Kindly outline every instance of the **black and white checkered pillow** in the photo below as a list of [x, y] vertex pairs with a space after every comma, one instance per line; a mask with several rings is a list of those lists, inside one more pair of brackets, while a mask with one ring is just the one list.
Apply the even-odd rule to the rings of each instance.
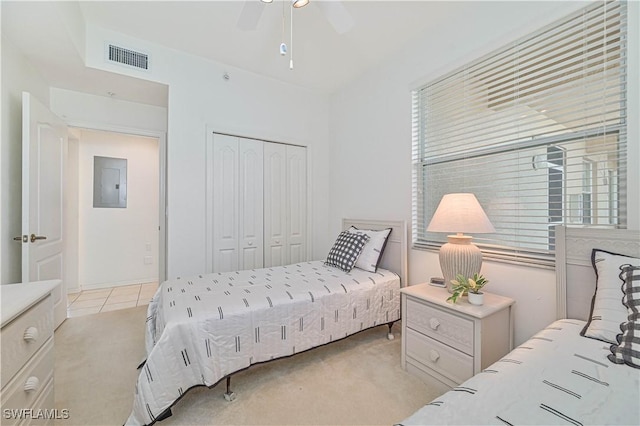
[[369, 239], [369, 235], [363, 234], [351, 233], [347, 231], [343, 231], [339, 235], [336, 240], [326, 259], [325, 264], [327, 265], [336, 267], [348, 273], [354, 266], [364, 246]]
[[623, 280], [622, 290], [624, 294], [622, 301], [627, 308], [628, 314], [627, 321], [622, 323], [620, 326], [622, 333], [615, 336], [618, 343], [610, 346], [611, 353], [608, 357], [610, 361], [619, 364], [626, 364], [636, 368], [640, 368], [640, 267], [636, 267], [629, 265], [621, 266], [622, 272], [619, 277]]

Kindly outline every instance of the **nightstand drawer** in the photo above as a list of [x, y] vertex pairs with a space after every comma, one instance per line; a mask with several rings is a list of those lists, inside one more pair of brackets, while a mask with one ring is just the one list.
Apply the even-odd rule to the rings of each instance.
[[407, 327], [414, 329], [441, 342], [460, 350], [469, 355], [473, 355], [474, 351], [474, 322], [445, 312], [441, 310], [427, 305], [408, 297], [406, 307], [407, 310], [406, 315]]
[[429, 368], [441, 374], [458, 384], [473, 376], [473, 358], [433, 339], [427, 337], [409, 328], [406, 335], [406, 355], [408, 359], [412, 359]]

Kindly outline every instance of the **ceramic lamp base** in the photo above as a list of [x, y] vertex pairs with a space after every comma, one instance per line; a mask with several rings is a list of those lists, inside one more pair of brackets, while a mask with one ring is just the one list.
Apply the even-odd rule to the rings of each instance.
[[482, 254], [479, 248], [471, 243], [472, 237], [463, 235], [448, 235], [448, 242], [441, 246], [439, 253], [439, 260], [444, 279], [448, 290], [452, 294], [452, 287], [451, 280], [454, 280], [458, 274], [462, 274], [466, 278], [473, 277], [474, 274], [479, 273], [482, 265]]

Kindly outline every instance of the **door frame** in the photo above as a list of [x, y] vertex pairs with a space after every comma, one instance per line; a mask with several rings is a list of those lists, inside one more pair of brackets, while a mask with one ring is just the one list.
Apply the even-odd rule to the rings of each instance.
[[103, 123], [92, 122], [73, 120], [66, 121], [68, 127], [82, 129], [124, 134], [138, 136], [156, 138], [158, 142], [159, 178], [159, 221], [158, 262], [158, 279], [160, 283], [167, 279], [167, 225], [168, 221], [167, 202], [167, 136], [165, 131], [135, 128], [123, 126], [111, 125]]

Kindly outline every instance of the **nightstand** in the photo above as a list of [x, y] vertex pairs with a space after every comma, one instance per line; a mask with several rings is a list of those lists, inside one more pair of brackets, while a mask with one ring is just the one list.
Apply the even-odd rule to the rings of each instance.
[[435, 379], [449, 390], [476, 374], [505, 355], [512, 349], [513, 321], [512, 306], [515, 300], [484, 292], [484, 305], [478, 306], [469, 304], [466, 297], [459, 298], [457, 303], [453, 304], [445, 301], [451, 294], [444, 288], [435, 287], [428, 284], [418, 284], [401, 289], [403, 318], [402, 325], [402, 367], [407, 371], [430, 383]]

